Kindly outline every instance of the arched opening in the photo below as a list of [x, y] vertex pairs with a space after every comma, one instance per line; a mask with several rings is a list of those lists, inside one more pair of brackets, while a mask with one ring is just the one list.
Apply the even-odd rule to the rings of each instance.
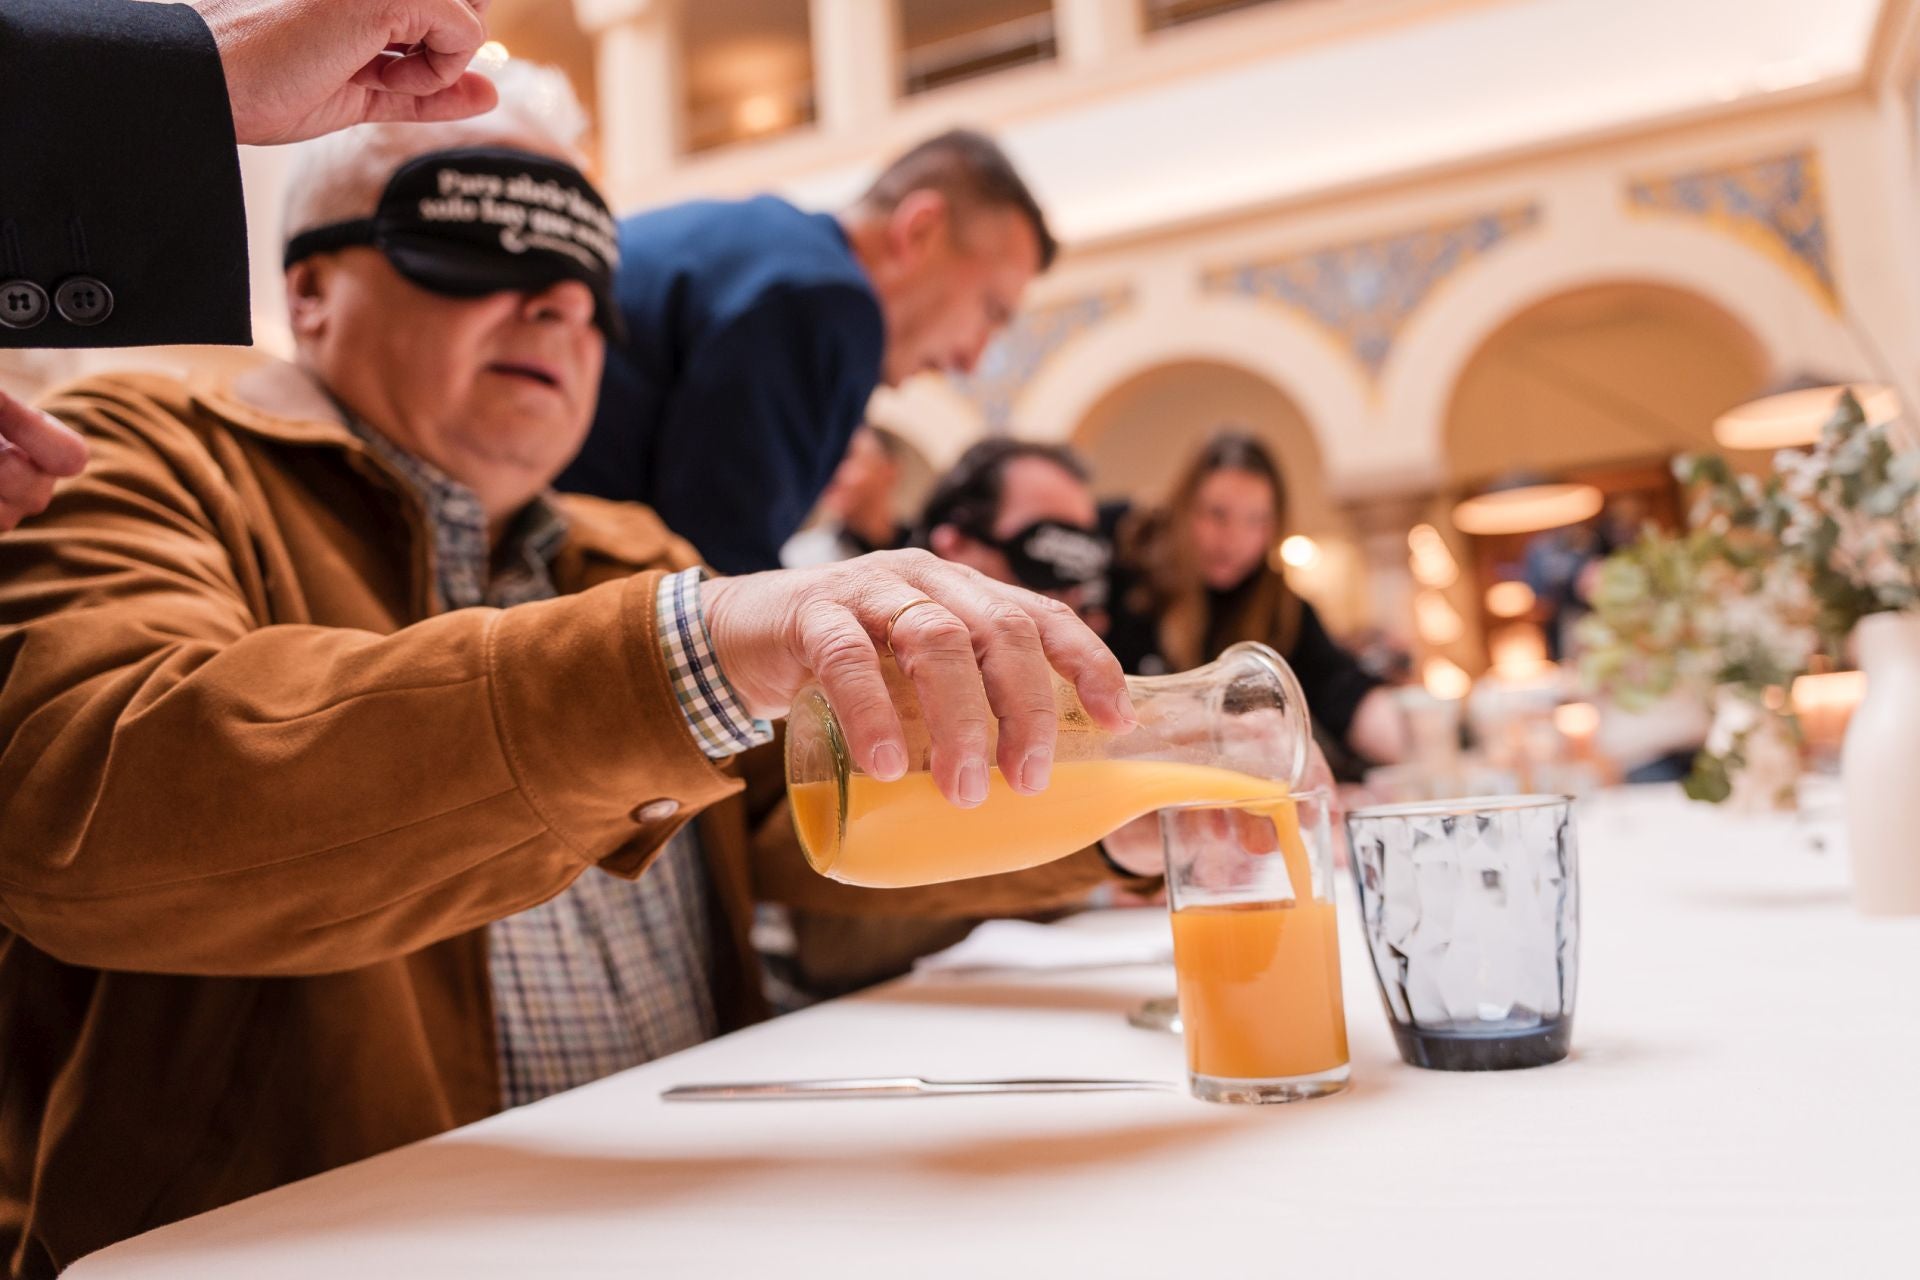
[[[1717, 305], [1683, 289], [1622, 281], [1572, 290], [1531, 305], [1502, 324], [1468, 360], [1455, 384], [1444, 425], [1444, 453], [1449, 480], [1461, 494], [1514, 474], [1590, 483], [1600, 488], [1608, 505], [1596, 520], [1569, 529], [1462, 539], [1471, 567], [1449, 593], [1451, 603], [1487, 637], [1481, 659], [1506, 672], [1520, 671], [1539, 659], [1564, 656], [1571, 624], [1583, 610], [1579, 583], [1586, 566], [1632, 536], [1646, 520], [1675, 526], [1682, 515], [1669, 464], [1677, 453], [1713, 449], [1712, 422], [1721, 411], [1758, 393], [1768, 377], [1767, 353], [1750, 329]], [[1526, 582], [1538, 594], [1534, 605], [1518, 616], [1488, 609], [1488, 589], [1512, 580]]]
[[1182, 467], [1212, 433], [1225, 426], [1245, 427], [1273, 448], [1286, 473], [1291, 496], [1293, 531], [1311, 534], [1335, 529], [1339, 523], [1325, 491], [1321, 455], [1310, 425], [1290, 397], [1265, 379], [1230, 364], [1193, 360], [1166, 364], [1136, 375], [1112, 388], [1094, 404], [1072, 433], [1072, 444], [1090, 460], [1101, 492], [1149, 504], [1162, 502]]
[[1620, 283], [1578, 289], [1535, 304], [1501, 325], [1469, 360], [1456, 382], [1446, 419], [1444, 439], [1449, 476], [1457, 483], [1471, 486], [1517, 468], [1555, 473], [1626, 462], [1664, 459], [1680, 451], [1713, 448], [1711, 425], [1715, 415], [1759, 391], [1767, 375], [1767, 361], [1757, 338], [1735, 318], [1699, 296], [1666, 286]]
[[1310, 563], [1288, 565], [1289, 577], [1339, 631], [1361, 623], [1368, 602], [1350, 521], [1328, 493], [1321, 450], [1311, 425], [1290, 396], [1265, 378], [1235, 365], [1205, 360], [1183, 360], [1151, 368], [1116, 385], [1095, 402], [1072, 432], [1071, 442], [1090, 461], [1099, 493], [1149, 506], [1166, 500], [1178, 475], [1211, 435], [1223, 427], [1241, 427], [1261, 438], [1275, 454], [1287, 481], [1289, 509], [1285, 533], [1312, 538], [1317, 554]]

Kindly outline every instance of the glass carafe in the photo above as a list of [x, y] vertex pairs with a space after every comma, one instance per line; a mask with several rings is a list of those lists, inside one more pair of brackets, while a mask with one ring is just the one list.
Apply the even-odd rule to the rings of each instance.
[[912, 685], [887, 663], [888, 682], [906, 731], [910, 771], [893, 783], [874, 779], [853, 765], [834, 712], [817, 685], [802, 692], [789, 715], [786, 746], [789, 793], [802, 846], [814, 870], [833, 879], [869, 887], [904, 887], [1020, 870], [1074, 853], [1138, 817], [1178, 804], [1230, 804], [1290, 795], [1302, 778], [1312, 733], [1298, 680], [1281, 657], [1265, 645], [1241, 642], [1204, 667], [1176, 675], [1128, 678], [1139, 727], [1119, 736], [1097, 727], [1065, 680], [1055, 679], [1059, 734], [1051, 783], [1041, 795], [1021, 796], [993, 768], [986, 802], [971, 810], [954, 806], [941, 795], [928, 771], [929, 739]]

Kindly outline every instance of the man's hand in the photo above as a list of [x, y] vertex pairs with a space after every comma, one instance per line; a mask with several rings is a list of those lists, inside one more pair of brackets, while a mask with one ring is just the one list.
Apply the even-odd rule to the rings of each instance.
[[999, 720], [997, 764], [1012, 788], [1025, 795], [1043, 790], [1050, 776], [1058, 720], [1051, 672], [1070, 680], [1095, 722], [1115, 733], [1131, 729], [1135, 718], [1120, 667], [1108, 650], [1067, 606], [916, 550], [880, 553], [820, 569], [766, 573], [709, 582], [701, 593], [717, 662], [753, 714], [770, 718], [785, 714], [799, 689], [816, 677], [839, 716], [853, 758], [869, 775], [892, 781], [907, 771], [906, 738], [879, 664], [891, 623], [894, 655], [920, 703], [932, 745], [930, 767], [939, 789], [958, 806], [975, 807], [987, 797], [989, 725]]
[[498, 99], [490, 81], [466, 68], [488, 36], [483, 14], [491, 0], [191, 0], [218, 45], [229, 89], [237, 140], [244, 144], [290, 143], [363, 123], [386, 121], [444, 121], [472, 116], [493, 108]]
[[0, 532], [11, 530], [23, 519], [44, 510], [51, 497], [56, 478], [77, 475], [84, 467], [89, 453], [83, 439], [61, 423], [0, 391]]

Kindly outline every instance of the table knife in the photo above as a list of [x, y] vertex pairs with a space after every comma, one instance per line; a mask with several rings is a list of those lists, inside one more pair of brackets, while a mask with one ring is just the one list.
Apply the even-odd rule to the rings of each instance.
[[1132, 1091], [1174, 1091], [1181, 1086], [1166, 1081], [1113, 1079], [1014, 1079], [963, 1081], [942, 1081], [911, 1077], [890, 1077], [798, 1081], [684, 1085], [664, 1090], [660, 1097], [667, 1101], [702, 1101], [875, 1098], [1000, 1094], [1078, 1093]]

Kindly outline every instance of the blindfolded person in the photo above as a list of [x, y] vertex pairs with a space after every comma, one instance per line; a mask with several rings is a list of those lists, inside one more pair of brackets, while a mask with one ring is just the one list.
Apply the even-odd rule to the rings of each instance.
[[[7, 1044], [0, 1126], [0, 1256], [15, 1276], [46, 1276], [108, 1241], [433, 1133], [688, 1045], [754, 1014], [747, 922], [761, 880], [749, 844], [785, 851], [788, 874], [821, 885], [792, 851], [791, 823], [755, 823], [780, 782], [732, 761], [815, 675], [839, 709], [855, 759], [882, 778], [905, 768], [902, 733], [880, 673], [879, 649], [893, 648], [933, 727], [937, 784], [956, 803], [979, 803], [994, 763], [1024, 792], [1046, 783], [1055, 725], [1048, 664], [1073, 681], [1102, 724], [1123, 729], [1131, 716], [1117, 664], [1064, 607], [916, 551], [703, 584], [691, 551], [644, 508], [553, 496], [548, 486], [587, 432], [605, 344], [615, 333], [613, 220], [567, 150], [581, 120], [554, 118], [563, 85], [502, 77], [503, 108], [471, 124], [361, 130], [313, 143], [290, 175], [286, 289], [299, 360], [190, 384], [149, 374], [96, 377], [55, 394], [48, 408], [88, 437], [96, 460], [26, 527], [0, 540], [0, 1042]], [[986, 758], [994, 706], [1001, 709], [998, 758]]]
[[944, 560], [967, 565], [996, 580], [1021, 586], [1062, 601], [1102, 628], [1107, 577], [1112, 558], [1111, 544], [1099, 526], [1098, 511], [1086, 466], [1069, 448], [997, 437], [973, 445], [938, 482], [923, 511], [919, 539]]

